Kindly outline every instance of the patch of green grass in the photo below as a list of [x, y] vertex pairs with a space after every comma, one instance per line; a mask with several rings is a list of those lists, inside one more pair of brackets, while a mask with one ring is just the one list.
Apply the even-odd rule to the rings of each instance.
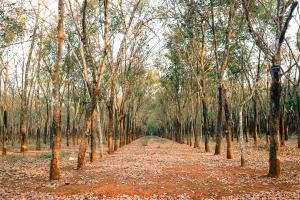
[[151, 136], [153, 135], [149, 136], [144, 136], [144, 139], [148, 140], [153, 139], [160, 139], [160, 137], [156, 136]]
[[62, 158], [67, 157], [69, 157], [71, 153], [70, 152], [62, 151], [61, 150], [60, 155]]
[[19, 160], [23, 160], [25, 158], [22, 156], [17, 155], [13, 155], [11, 156], [7, 156], [6, 155], [5, 160], [9, 162], [14, 162], [12, 163], [19, 161]]
[[7, 156], [3, 159], [7, 161], [7, 162], [14, 163], [18, 161], [26, 162], [31, 163], [32, 163], [36, 162], [36, 158], [34, 157], [28, 157], [20, 155], [9, 155], [11, 156]]
[[[40, 154], [40, 158], [43, 159], [48, 159], [52, 157], [52, 152], [43, 152]], [[60, 153], [60, 157], [62, 157], [62, 158], [70, 156], [71, 153], [70, 152], [62, 151]]]
[[157, 141], [161, 143], [165, 142], [165, 139], [157, 136], [146, 136], [142, 138], [144, 139], [143, 140], [142, 144], [143, 146], [147, 146], [149, 141], [149, 140], [153, 140]]
[[43, 159], [48, 159], [52, 157], [52, 152], [43, 152], [40, 154], [40, 158]]

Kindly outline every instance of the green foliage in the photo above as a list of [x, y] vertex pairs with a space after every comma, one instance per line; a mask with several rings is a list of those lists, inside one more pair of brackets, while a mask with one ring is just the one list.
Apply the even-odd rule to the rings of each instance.
[[69, 157], [71, 153], [70, 152], [62, 151], [61, 150], [60, 155], [62, 158], [67, 157]]
[[24, 157], [19, 155], [13, 155], [11, 156], [6, 156], [5, 159], [6, 161], [11, 162], [13, 163], [24, 159]]
[[293, 109], [296, 109], [297, 107], [297, 102], [298, 104], [297, 97], [293, 97], [291, 98], [287, 101], [288, 106]]
[[[52, 156], [52, 152], [43, 152], [40, 154], [40, 158], [43, 159], [50, 159]], [[70, 156], [70, 152], [62, 151], [60, 153], [60, 157], [62, 157], [62, 158]]]
[[0, 19], [1, 23], [0, 30], [0, 43], [3, 44], [8, 44], [14, 41], [18, 36], [22, 36], [24, 32], [25, 28], [26, 19], [27, 17], [23, 8], [15, 3], [6, 2], [1, 6], [0, 11]]
[[52, 152], [43, 152], [40, 154], [40, 158], [43, 159], [48, 159], [52, 157]]
[[143, 144], [146, 144], [142, 146], [147, 146], [149, 141], [149, 140], [153, 140], [157, 141], [161, 143], [165, 142], [165, 139], [157, 136], [149, 135], [151, 136], [147, 136], [143, 137]]
[[159, 128], [158, 124], [156, 120], [152, 118], [147, 118], [144, 123], [144, 127], [148, 132], [152, 134], [153, 133]]

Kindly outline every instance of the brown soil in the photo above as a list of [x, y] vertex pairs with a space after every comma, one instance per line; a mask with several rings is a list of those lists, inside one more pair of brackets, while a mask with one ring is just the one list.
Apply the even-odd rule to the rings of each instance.
[[[52, 197], [63, 198], [90, 195], [99, 198], [118, 198], [124, 194], [129, 198], [135, 196], [142, 198], [159, 197], [178, 198], [181, 194], [183, 199], [188, 198], [194, 199], [211, 198], [217, 199], [231, 197], [243, 198], [243, 195], [250, 194], [254, 197], [258, 194], [267, 194], [266, 199], [274, 191], [279, 191], [283, 195], [290, 195], [291, 199], [300, 197], [299, 150], [293, 147], [295, 141], [287, 142], [287, 146], [282, 156], [282, 161], [286, 163], [282, 177], [278, 179], [273, 179], [266, 176], [268, 168], [268, 150], [247, 145], [247, 164], [245, 168], [240, 167], [238, 145], [235, 143], [235, 160], [226, 160], [225, 155], [215, 156], [210, 153], [204, 153], [202, 149], [195, 149], [183, 144], [178, 144], [168, 140], [157, 138], [141, 138], [128, 145], [123, 147], [103, 161], [98, 161], [92, 164], [87, 161], [85, 170], [81, 171], [76, 170], [76, 160], [70, 158], [77, 158], [77, 148], [71, 147], [62, 149], [72, 154], [62, 159], [62, 179], [54, 183], [49, 183], [48, 176], [49, 159], [42, 160], [38, 158], [38, 152], [29, 152], [26, 157], [32, 156], [36, 159], [30, 162], [26, 159], [14, 162], [11, 168], [12, 162], [7, 158], [1, 158], [0, 171], [2, 177], [0, 184], [5, 194], [4, 198], [10, 198], [9, 194], [17, 190], [34, 191], [40, 196], [47, 195], [46, 199]], [[27, 184], [22, 188], [19, 183], [23, 181]]]

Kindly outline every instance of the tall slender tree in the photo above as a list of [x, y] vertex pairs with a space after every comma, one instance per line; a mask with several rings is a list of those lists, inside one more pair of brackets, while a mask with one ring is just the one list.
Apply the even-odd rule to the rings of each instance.
[[58, 41], [57, 52], [57, 59], [54, 71], [52, 75], [53, 91], [52, 89], [53, 97], [53, 116], [52, 131], [53, 135], [52, 154], [50, 168], [50, 180], [59, 180], [60, 178], [59, 154], [59, 150], [61, 137], [61, 114], [60, 91], [60, 86], [61, 80], [60, 76], [62, 61], [62, 51], [64, 35], [64, 0], [59, 0], [58, 3], [58, 24], [57, 31], [58, 35], [57, 37]]

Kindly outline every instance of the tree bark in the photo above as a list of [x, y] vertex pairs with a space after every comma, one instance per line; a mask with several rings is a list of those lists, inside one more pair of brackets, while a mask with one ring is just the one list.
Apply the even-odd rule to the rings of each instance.
[[100, 156], [101, 160], [104, 160], [105, 158], [105, 156], [103, 144], [103, 132], [101, 124], [100, 115], [101, 114], [100, 111], [99, 104], [98, 102], [97, 109], [97, 114], [98, 112], [97, 119], [98, 126], [99, 136], [99, 144]]
[[223, 106], [223, 89], [220, 83], [218, 90], [219, 90], [218, 95], [218, 114], [217, 123], [216, 138], [215, 155], [219, 155], [221, 154], [221, 150], [222, 134], [222, 124]]
[[[194, 134], [194, 148], [198, 148], [200, 147], [199, 142], [199, 129], [201, 128], [200, 125], [202, 123], [199, 123], [199, 110], [198, 112], [199, 106], [199, 93], [197, 93], [196, 106], [195, 105], [196, 109], [194, 109], [195, 113], [195, 119]], [[192, 106], [194, 106], [193, 103]]]
[[281, 87], [280, 76], [279, 72], [274, 72], [272, 75], [272, 81], [270, 89], [270, 119], [272, 123], [270, 125], [270, 144], [269, 163], [270, 161], [269, 168], [269, 176], [274, 177], [279, 177], [281, 172], [280, 165], [280, 139], [279, 135], [280, 111], [280, 105]]
[[270, 141], [269, 142], [270, 131], [269, 122], [269, 118], [268, 113], [265, 118], [266, 133], [266, 144], [268, 145]]
[[276, 26], [276, 45], [275, 54], [271, 53], [266, 42], [253, 28], [251, 18], [250, 20], [249, 4], [247, 0], [243, 0], [243, 5], [249, 31], [259, 48], [264, 51], [265, 55], [272, 59], [272, 66], [270, 71], [272, 79], [270, 90], [270, 140], [269, 163], [269, 176], [274, 177], [279, 177], [281, 172], [280, 163], [280, 149], [279, 126], [280, 108], [281, 86], [281, 80], [280, 68], [282, 57], [281, 53], [282, 49], [282, 45], [284, 41], [286, 32], [290, 21], [292, 19], [294, 11], [298, 5], [298, 1], [293, 1], [288, 9], [290, 9], [284, 24], [282, 24], [283, 15], [285, 11], [281, 6], [281, 2], [278, 0], [277, 3], [277, 18], [275, 22]]
[[3, 99], [3, 128], [2, 132], [3, 134], [2, 154], [4, 156], [6, 156], [7, 152], [8, 134], [8, 118], [7, 103], [7, 99], [8, 81], [8, 67], [5, 63], [3, 71], [4, 75], [4, 82]]
[[300, 125], [299, 127], [300, 119], [300, 91], [298, 91], [297, 94], [297, 103], [298, 107], [297, 105], [298, 109], [298, 123], [297, 130], [295, 130], [299, 133], [297, 134], [298, 136], [298, 148], [300, 148]]
[[64, 0], [59, 0], [58, 5], [58, 11], [59, 15], [58, 24], [58, 40], [57, 57], [57, 61], [54, 72], [52, 76], [53, 88], [53, 126], [52, 124], [53, 134], [52, 155], [50, 167], [50, 180], [59, 180], [60, 178], [59, 154], [60, 139], [61, 133], [61, 124], [60, 91], [60, 74], [62, 58], [62, 51], [64, 31]]
[[96, 87], [93, 93], [92, 98], [88, 106], [86, 113], [85, 125], [82, 136], [79, 149], [78, 158], [77, 168], [78, 170], [82, 170], [84, 168], [85, 162], [85, 156], [88, 144], [88, 140], [89, 134], [91, 127], [91, 123], [92, 119], [94, 119], [96, 115], [96, 108], [98, 100], [98, 94], [99, 92]]
[[[221, 66], [219, 68], [219, 72], [218, 76], [219, 82], [219, 88], [218, 107], [219, 105], [218, 111], [217, 132], [215, 155], [221, 154], [221, 149], [222, 129], [222, 122], [223, 108], [222, 110], [223, 104], [223, 98], [226, 97], [226, 93], [224, 89], [224, 73], [228, 65], [228, 63], [230, 52], [230, 45], [232, 37], [232, 28], [234, 20], [237, 7], [237, 1], [233, 0], [230, 5], [230, 9], [228, 17], [228, 21], [226, 32], [225, 46], [223, 54], [223, 58]], [[215, 51], [217, 51], [216, 48]]]
[[[227, 150], [227, 159], [233, 159], [233, 155], [232, 138], [231, 140], [232, 134], [232, 124], [233, 124], [230, 111], [230, 106], [228, 101], [227, 96], [224, 96], [224, 107], [226, 123], [226, 132]], [[224, 89], [224, 94], [226, 94], [226, 89]]]
[[39, 127], [38, 126], [36, 133], [36, 149], [37, 151], [41, 150], [41, 133], [40, 135], [41, 132]]
[[68, 80], [67, 93], [68, 93], [67, 98], [67, 121], [66, 130], [67, 146], [71, 145], [70, 144], [71, 129], [70, 114], [70, 84]]
[[107, 106], [108, 112], [108, 153], [111, 154], [113, 153], [113, 121], [114, 103], [114, 91], [113, 83], [111, 83], [111, 95]]
[[239, 141], [240, 146], [241, 158], [241, 167], [244, 167], [245, 165], [245, 151], [244, 142], [244, 138], [243, 133], [244, 135], [243, 124], [243, 106], [241, 106], [239, 112], [239, 132], [240, 130], [239, 138], [240, 136]]
[[27, 151], [28, 150], [27, 141], [27, 122], [28, 102], [28, 91], [29, 77], [28, 79], [29, 74], [29, 70], [31, 62], [33, 49], [34, 49], [35, 42], [39, 19], [39, 6], [40, 4], [38, 0], [38, 10], [37, 14], [35, 18], [35, 23], [33, 31], [32, 40], [30, 47], [28, 56], [25, 68], [24, 80], [24, 84], [23, 89], [21, 101], [21, 109], [20, 124], [21, 144], [21, 152], [23, 153]]
[[284, 122], [284, 110], [282, 110], [279, 118], [279, 130], [280, 136], [281, 146], [285, 146], [285, 140], [284, 125], [285, 127]]
[[97, 124], [96, 119], [97, 113], [95, 110], [95, 114], [91, 120], [91, 150], [90, 161], [92, 162], [96, 161], [97, 157], [96, 151], [97, 149], [97, 144], [96, 139], [97, 137], [96, 122]]
[[[86, 30], [86, 16], [87, 0], [83, 1], [82, 26], [82, 42], [84, 46], [84, 51], [87, 56], [89, 63], [93, 68], [93, 75], [92, 73], [93, 80], [92, 84], [88, 81], [86, 76], [87, 71], [86, 66], [84, 66], [83, 77], [88, 88], [90, 96], [90, 101], [86, 110], [85, 124], [81, 141], [79, 149], [78, 158], [77, 169], [81, 171], [84, 167], [85, 161], [85, 156], [88, 144], [88, 140], [89, 134], [91, 127], [91, 123], [92, 119], [95, 119], [96, 115], [96, 109], [99, 99], [100, 87], [102, 71], [105, 66], [105, 59], [108, 51], [108, 41], [107, 43], [108, 37], [108, 0], [104, 0], [104, 14], [105, 18], [104, 25], [104, 40], [103, 55], [100, 62], [98, 69], [92, 61], [92, 58], [89, 51]], [[96, 76], [96, 71], [98, 72]], [[93, 83], [93, 88], [92, 86]]]
[[46, 111], [47, 115], [46, 116], [44, 128], [43, 141], [44, 144], [47, 144], [48, 130], [49, 115], [49, 109], [48, 100], [46, 100]]
[[120, 140], [119, 142], [120, 138], [119, 127], [118, 120], [119, 122], [118, 118], [118, 114], [117, 109], [114, 109], [114, 146], [113, 144], [114, 148], [114, 151], [117, 151], [118, 147]]
[[257, 145], [258, 143], [258, 122], [259, 124], [258, 119], [258, 105], [256, 99], [257, 95], [255, 94], [253, 98], [253, 102], [254, 114], [254, 130], [253, 134], [254, 134], [253, 136], [254, 140], [254, 144]]

